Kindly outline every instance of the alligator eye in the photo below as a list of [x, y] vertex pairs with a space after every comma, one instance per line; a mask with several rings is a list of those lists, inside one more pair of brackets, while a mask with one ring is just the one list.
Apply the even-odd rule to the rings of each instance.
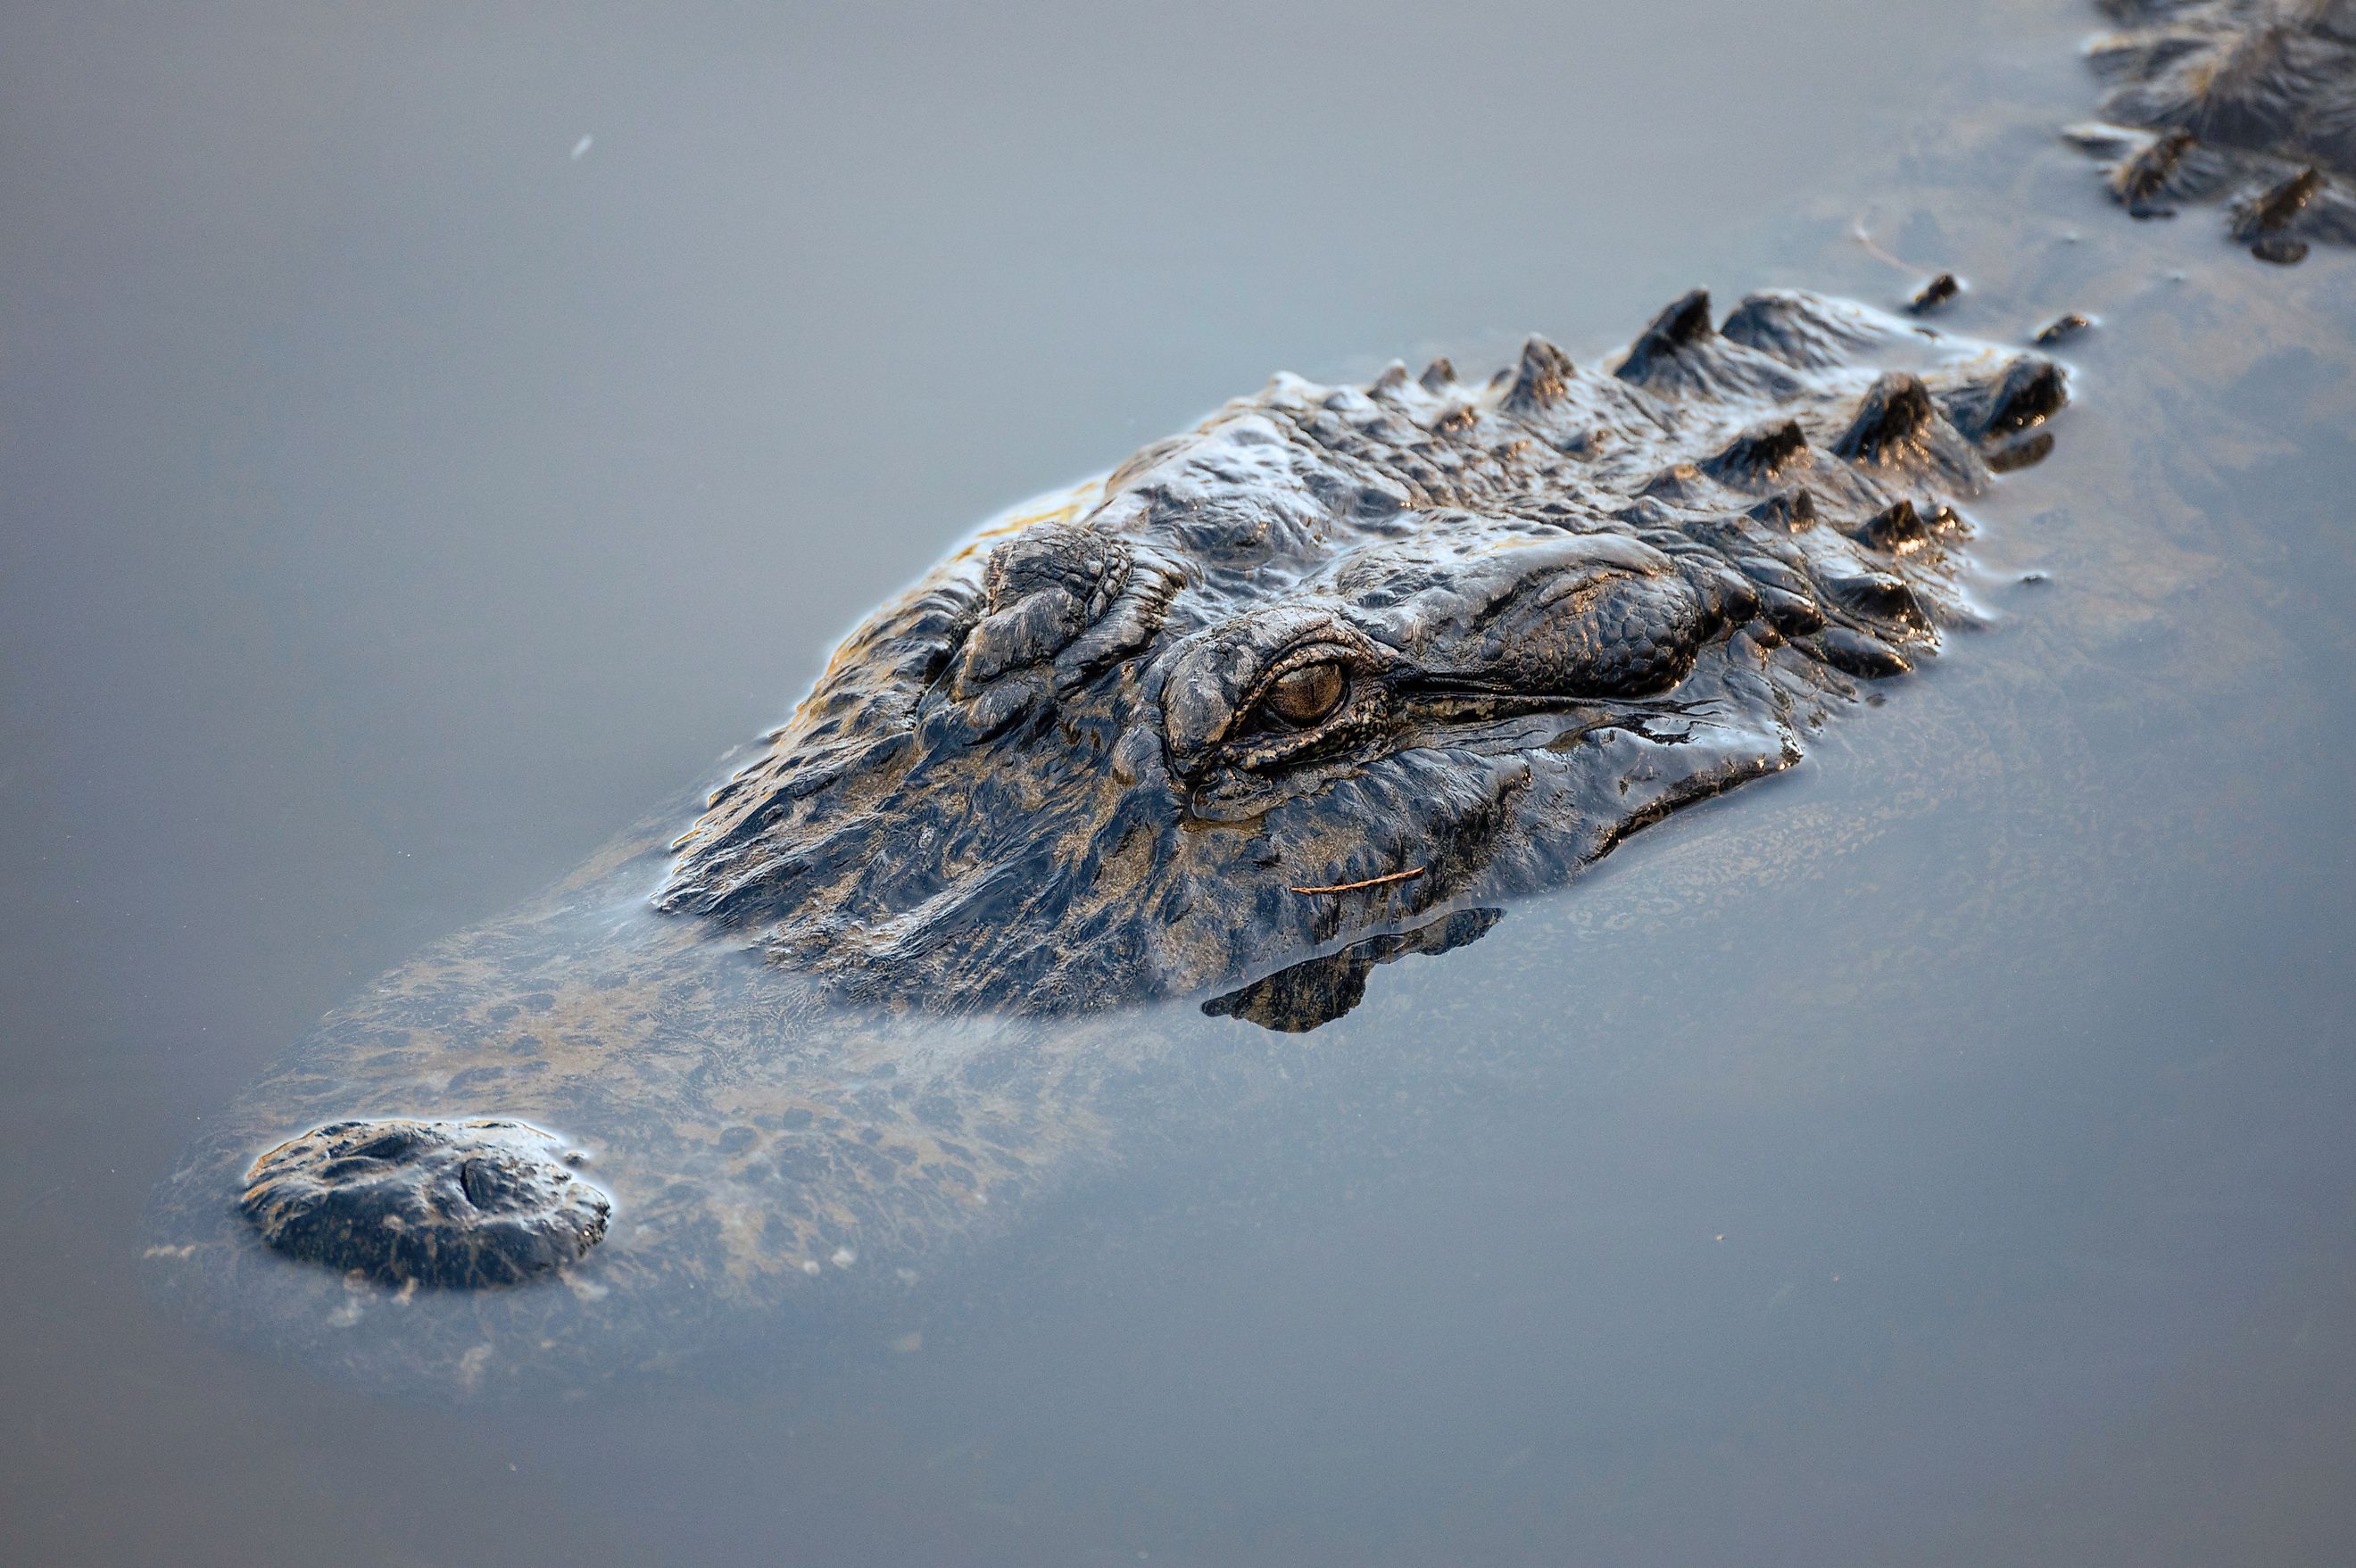
[[1309, 664], [1287, 672], [1271, 685], [1264, 699], [1264, 709], [1287, 724], [1304, 727], [1317, 723], [1334, 712], [1344, 695], [1346, 682], [1340, 665], [1331, 661]]

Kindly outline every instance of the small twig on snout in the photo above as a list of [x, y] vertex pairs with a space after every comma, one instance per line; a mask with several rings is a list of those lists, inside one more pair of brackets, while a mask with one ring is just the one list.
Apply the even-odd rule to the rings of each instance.
[[1322, 886], [1291, 886], [1288, 890], [1301, 895], [1323, 895], [1338, 894], [1397, 883], [1421, 875], [1429, 868], [1419, 865], [1409, 869], [1355, 882]]

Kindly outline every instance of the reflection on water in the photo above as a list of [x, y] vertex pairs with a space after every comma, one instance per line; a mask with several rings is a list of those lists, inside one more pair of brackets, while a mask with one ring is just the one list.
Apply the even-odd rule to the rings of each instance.
[[[2330, 1562], [2345, 1556], [2356, 1337], [2344, 967], [2351, 416], [2348, 254], [2269, 270], [2197, 225], [2130, 222], [2050, 130], [2085, 102], [2067, 5], [1901, 16], [1822, 5], [1772, 15], [1320, 14], [792, 21], [764, 14], [415, 16], [361, 25], [257, 6], [224, 21], [92, 6], [7, 23], [5, 379], [5, 1036], [0, 1122], [0, 1514], [27, 1561], [670, 1562]], [[148, 1188], [285, 1039], [423, 942], [512, 905], [783, 705], [841, 625], [1000, 502], [1108, 462], [1280, 366], [1340, 377], [1425, 351], [1497, 360], [1530, 328], [1590, 354], [1683, 285], [1802, 284], [1891, 303], [1944, 267], [1971, 284], [1943, 322], [2011, 341], [2074, 308], [2078, 410], [2051, 459], [1976, 510], [1983, 628], [1794, 771], [1631, 841], [1590, 879], [1450, 951], [1365, 969], [1363, 1004], [1308, 1034], [1184, 1009], [1181, 1026], [1278, 1092], [1212, 1102], [920, 1290], [611, 1388], [456, 1408], [370, 1394], [288, 1347], [228, 1344], [142, 1302], [134, 1240]]]
[[1364, 1001], [1370, 974], [1376, 967], [1411, 955], [1449, 953], [1487, 934], [1505, 915], [1502, 909], [1475, 908], [1444, 915], [1408, 930], [1375, 936], [1288, 967], [1201, 1004], [1205, 1015], [1245, 1019], [1280, 1033], [1304, 1033], [1338, 1019]]

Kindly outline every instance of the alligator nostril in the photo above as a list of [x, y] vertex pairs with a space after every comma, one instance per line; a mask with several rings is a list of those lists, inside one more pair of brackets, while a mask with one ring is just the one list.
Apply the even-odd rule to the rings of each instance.
[[468, 1202], [478, 1209], [488, 1209], [498, 1205], [506, 1187], [496, 1166], [482, 1159], [468, 1159], [461, 1165], [459, 1175], [460, 1186]]

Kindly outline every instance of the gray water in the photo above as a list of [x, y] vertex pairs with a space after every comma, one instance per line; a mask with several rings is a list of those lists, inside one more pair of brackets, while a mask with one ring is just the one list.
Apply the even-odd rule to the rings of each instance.
[[[2133, 224], [2048, 132], [2092, 102], [2072, 49], [2094, 18], [2067, 0], [1987, 6], [1290, 7], [790, 12], [776, 6], [140, 6], [78, 1], [0, 22], [0, 1561], [44, 1563], [2329, 1563], [2356, 1553], [2356, 1085], [2346, 1020], [2356, 264], [2340, 252], [2272, 270], [2221, 243], [2212, 213]], [[1983, 630], [1819, 739], [1802, 768], [1658, 828], [1466, 950], [1379, 970], [1363, 1009], [1277, 1051], [1300, 1091], [1217, 1142], [1087, 1181], [873, 1326], [797, 1335], [586, 1397], [460, 1406], [362, 1387], [177, 1320], [139, 1288], [139, 1208], [204, 1121], [326, 1009], [427, 940], [510, 907], [785, 711], [848, 622], [998, 506], [1108, 464], [1281, 368], [1333, 380], [1437, 350], [1481, 366], [1536, 329], [1593, 359], [1682, 288], [1803, 285], [1887, 303], [1938, 266], [1970, 279], [1956, 329], [2008, 339], [2068, 307], [2095, 312], [2056, 454], [1977, 509]]]

